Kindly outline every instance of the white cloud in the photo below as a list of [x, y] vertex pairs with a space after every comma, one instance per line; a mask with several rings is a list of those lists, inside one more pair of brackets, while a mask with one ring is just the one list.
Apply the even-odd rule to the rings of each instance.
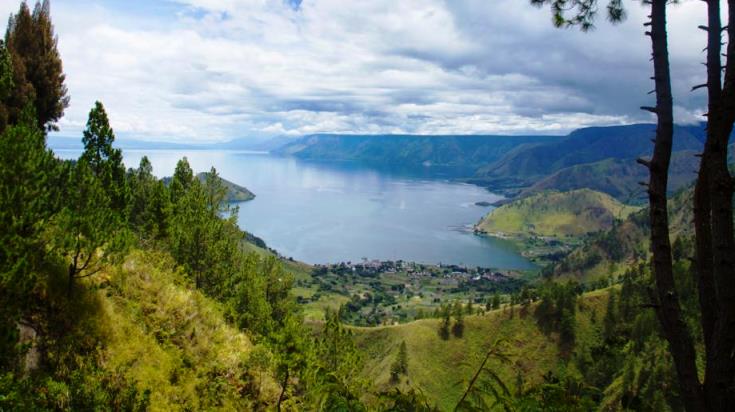
[[[318, 132], [391, 133], [562, 133], [580, 126], [638, 121], [648, 118], [635, 108], [648, 103], [649, 45], [641, 24], [647, 11], [634, 2], [628, 3], [630, 19], [614, 28], [601, 19], [596, 30], [588, 34], [551, 28], [548, 9], [534, 9], [524, 0], [466, 0], [449, 2], [440, 0], [378, 0], [351, 2], [340, 0], [304, 0], [297, 9], [284, 0], [198, 0], [127, 2], [81, 0], [53, 1], [52, 10], [72, 102], [60, 125], [64, 135], [80, 134], [94, 100], [101, 100], [107, 106], [113, 126], [119, 134], [153, 140], [208, 141], [263, 134], [302, 134]], [[669, 9], [674, 85], [682, 121], [692, 122], [691, 113], [703, 105], [703, 96], [687, 92], [704, 74], [698, 63], [704, 37], [696, 27], [704, 17], [704, 6], [692, 0]], [[0, 14], [16, 10], [18, 3], [11, 1], [0, 4]]]

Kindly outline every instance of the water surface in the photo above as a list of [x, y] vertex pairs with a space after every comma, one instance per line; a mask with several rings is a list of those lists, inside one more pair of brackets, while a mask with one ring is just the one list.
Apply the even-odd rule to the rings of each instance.
[[[148, 155], [158, 177], [172, 176], [177, 160], [186, 155], [195, 172], [205, 171], [214, 165], [222, 177], [248, 188], [256, 194], [255, 200], [240, 203], [239, 223], [242, 228], [264, 239], [268, 245], [285, 256], [310, 263], [323, 263], [348, 261], [357, 262], [363, 259], [398, 260], [503, 268], [525, 269], [534, 267], [505, 241], [477, 236], [472, 233], [471, 226], [491, 209], [478, 206], [474, 202], [496, 200], [501, 198], [480, 187], [447, 180], [445, 171], [439, 176], [424, 168], [417, 170], [374, 168], [352, 163], [316, 163], [252, 152], [218, 151], [125, 150], [124, 155], [126, 166], [135, 168], [143, 155]], [[58, 150], [60, 157], [77, 157], [79, 152]]]

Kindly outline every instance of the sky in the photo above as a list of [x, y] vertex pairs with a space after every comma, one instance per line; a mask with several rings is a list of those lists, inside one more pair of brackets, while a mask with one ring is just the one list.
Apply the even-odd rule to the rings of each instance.
[[[95, 100], [103, 101], [117, 135], [142, 140], [202, 143], [244, 138], [322, 133], [401, 134], [564, 134], [579, 127], [649, 122], [654, 119], [638, 107], [653, 104], [649, 41], [642, 26], [648, 10], [638, 1], [625, 1], [628, 17], [622, 24], [610, 25], [602, 13], [593, 32], [553, 28], [549, 8], [536, 8], [523, 0], [51, 0], [51, 9], [71, 102], [59, 124], [61, 136], [80, 136]], [[689, 92], [692, 86], [703, 82], [705, 33], [696, 27], [706, 23], [704, 1], [686, 0], [670, 8], [668, 16], [676, 122], [697, 123], [706, 105], [706, 91]], [[0, 16], [9, 16], [21, 3], [16, 0], [0, 1]]]

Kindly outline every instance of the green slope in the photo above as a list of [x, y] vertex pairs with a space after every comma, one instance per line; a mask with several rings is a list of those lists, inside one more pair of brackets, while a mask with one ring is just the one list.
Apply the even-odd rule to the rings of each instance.
[[65, 340], [56, 342], [45, 348], [47, 355], [57, 357], [72, 356], [83, 381], [79, 384], [88, 394], [71, 393], [65, 383], [52, 381], [49, 376], [45, 387], [58, 391], [47, 395], [47, 399], [53, 399], [59, 409], [67, 409], [62, 405], [75, 397], [100, 396], [102, 387], [119, 396], [134, 400], [151, 411], [219, 410], [252, 410], [257, 403], [264, 401], [272, 403], [277, 396], [278, 386], [270, 375], [262, 373], [263, 384], [260, 393], [243, 389], [254, 376], [248, 362], [253, 346], [248, 336], [226, 322], [220, 304], [208, 298], [190, 284], [167, 254], [139, 250], [129, 253], [121, 265], [109, 266], [77, 287], [73, 304], [62, 296], [54, 296], [55, 291], [64, 291], [65, 277], [51, 278], [48, 289], [50, 305], [59, 311], [59, 322], [73, 318], [71, 324], [51, 326], [64, 329]]
[[[608, 230], [596, 235], [574, 250], [560, 261], [543, 269], [544, 275], [562, 279], [573, 278], [585, 282], [602, 278], [609, 275], [618, 275], [630, 265], [648, 256], [650, 229], [648, 217], [648, 209], [642, 209], [630, 215], [627, 219]], [[694, 233], [692, 220], [693, 214], [693, 187], [679, 192], [669, 199], [669, 222], [672, 239], [682, 236], [690, 236]]]
[[[397, 355], [401, 342], [405, 340], [408, 351], [408, 378], [397, 385], [405, 389], [412, 387], [420, 390], [443, 411], [452, 411], [465, 388], [466, 382], [473, 374], [486, 352], [497, 339], [506, 339], [510, 344], [511, 365], [493, 360], [491, 366], [514, 391], [520, 370], [524, 388], [542, 381], [542, 375], [558, 366], [561, 355], [556, 334], [546, 335], [539, 329], [532, 313], [536, 306], [532, 304], [525, 311], [516, 306], [514, 317], [510, 319], [510, 311], [506, 308], [479, 315], [466, 317], [464, 337], [442, 340], [438, 334], [440, 319], [426, 319], [400, 325], [369, 328], [352, 328], [357, 344], [365, 353], [367, 360], [363, 374], [380, 391], [387, 391], [396, 385], [390, 382], [390, 367]], [[577, 341], [582, 344], [591, 340], [598, 334], [597, 327], [591, 321], [592, 314], [599, 319], [604, 312], [608, 293], [603, 290], [582, 295], [576, 317], [577, 323]]]
[[[519, 197], [526, 197], [539, 192], [550, 190], [566, 191], [584, 188], [606, 193], [625, 203], [645, 201], [646, 195], [639, 182], [648, 180], [648, 170], [639, 164], [633, 159], [617, 159], [609, 158], [596, 162], [576, 165], [562, 169], [538, 181], [520, 193]], [[699, 159], [694, 151], [681, 151], [673, 154], [669, 174], [669, 190], [673, 193], [688, 185], [696, 179], [696, 170], [698, 169]]]
[[[220, 177], [220, 180], [227, 190], [227, 202], [240, 202], [247, 201], [251, 200], [255, 198], [255, 194], [246, 188], [242, 186], [236, 184], [230, 181]], [[200, 181], [204, 182], [209, 172], [202, 172], [197, 174], [197, 177]]]
[[567, 192], [546, 192], [515, 200], [492, 211], [476, 225], [476, 230], [483, 233], [505, 236], [531, 236], [536, 235], [562, 238], [582, 235], [611, 228], [615, 219], [625, 219], [635, 208], [623, 204], [606, 194], [587, 189], [580, 189]]
[[[650, 140], [655, 130], [655, 124], [639, 124], [624, 126], [583, 128], [576, 130], [563, 139], [531, 146], [520, 147], [510, 152], [500, 159], [478, 170], [475, 177], [490, 181], [514, 180], [520, 186], [531, 184], [552, 173], [571, 166], [601, 161], [608, 158], [633, 160], [638, 157], [650, 155], [652, 148]], [[701, 137], [694, 128], [675, 126], [674, 151], [691, 150], [701, 150], [702, 145]]]

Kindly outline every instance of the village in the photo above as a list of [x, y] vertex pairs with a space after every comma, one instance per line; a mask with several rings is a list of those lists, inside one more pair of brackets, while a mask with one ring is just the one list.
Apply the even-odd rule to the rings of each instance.
[[471, 303], [481, 309], [494, 295], [505, 296], [520, 291], [526, 283], [522, 272], [460, 265], [425, 264], [400, 260], [387, 261], [363, 259], [359, 262], [343, 262], [313, 266], [311, 279], [297, 281], [297, 290], [310, 291], [296, 297], [299, 302], [312, 307], [340, 309], [343, 322], [361, 326], [407, 321], [433, 316], [441, 306], [458, 301], [465, 305]]

